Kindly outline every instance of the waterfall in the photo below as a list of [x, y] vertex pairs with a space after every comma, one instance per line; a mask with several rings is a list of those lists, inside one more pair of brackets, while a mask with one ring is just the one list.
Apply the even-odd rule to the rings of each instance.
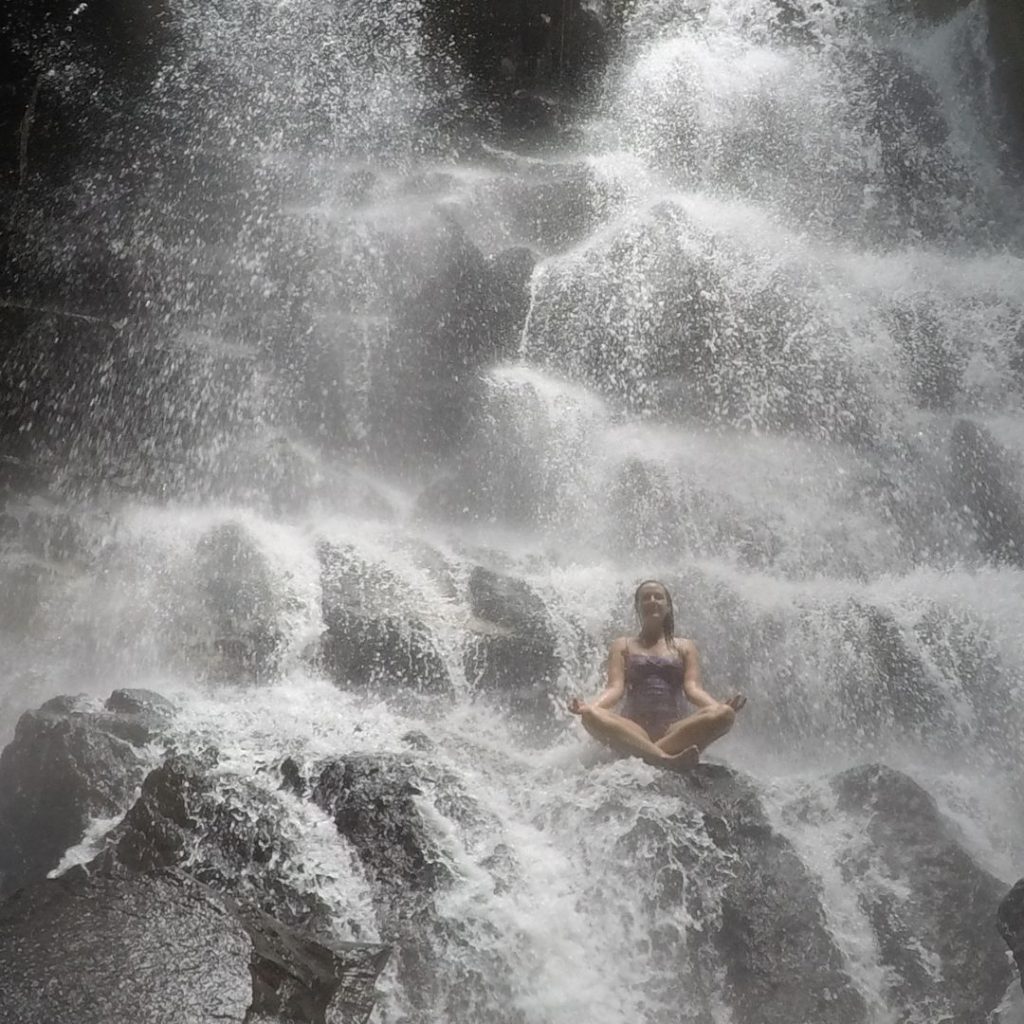
[[[656, 0], [562, 5], [561, 37], [536, 50], [494, 34], [503, 14], [479, 11], [480, 35], [447, 36], [439, 4], [352, 0], [167, 0], [147, 72], [117, 84], [62, 35], [47, 36], [39, 113], [83, 110], [91, 129], [78, 164], [56, 184], [23, 189], [13, 214], [5, 304], [4, 456], [29, 482], [0, 480], [0, 742], [14, 742], [18, 717], [58, 694], [82, 694], [90, 714], [116, 688], [148, 688], [173, 702], [174, 718], [140, 756], [154, 770], [168, 751], [217, 758], [208, 778], [215, 804], [273, 824], [279, 887], [316, 904], [321, 935], [394, 945], [373, 1019], [381, 1024], [661, 1024], [936, 1024], [1016, 1024], [1024, 1015], [1004, 961], [964, 969], [958, 950], [989, 926], [942, 902], [1008, 888], [1022, 872], [1024, 735], [1024, 234], [983, 0], [926, 15], [927, 4], [826, 0]], [[712, 694], [746, 693], [750, 704], [687, 786], [643, 762], [602, 759], [564, 708], [568, 696], [599, 691], [608, 642], [633, 628], [632, 587], [653, 575], [674, 592], [678, 631], [698, 643]], [[344, 834], [324, 767], [377, 765], [425, 863], [406, 878], [377, 863], [366, 823]], [[728, 939], [754, 904], [783, 934], [771, 990], [758, 988], [769, 967]], [[103, 850], [130, 802], [101, 814], [49, 869], [56, 875]], [[573, 77], [584, 26], [602, 26], [606, 57], [581, 86]], [[26, 135], [29, 160], [49, 144]]]

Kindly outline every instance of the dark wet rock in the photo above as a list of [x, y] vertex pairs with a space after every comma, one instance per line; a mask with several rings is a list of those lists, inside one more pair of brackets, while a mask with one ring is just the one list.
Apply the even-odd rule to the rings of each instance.
[[156, 738], [173, 713], [169, 704], [143, 691], [118, 691], [104, 710], [95, 710], [87, 700], [59, 696], [21, 717], [13, 740], [0, 755], [0, 828], [6, 839], [0, 846], [0, 893], [40, 878], [57, 866], [64, 851], [81, 840], [91, 818], [111, 818], [124, 812], [148, 768], [147, 756], [138, 748]]
[[962, 381], [967, 362], [967, 352], [949, 337], [935, 313], [923, 302], [907, 303], [893, 311], [894, 334], [902, 357], [909, 391], [923, 408], [952, 411], [961, 388]]
[[198, 584], [202, 634], [192, 648], [191, 656], [199, 670], [213, 677], [235, 681], [249, 679], [262, 680], [273, 676], [286, 641], [278, 618], [283, 610], [266, 557], [240, 524], [228, 523], [215, 528], [201, 538], [196, 550]]
[[609, 43], [606, 25], [599, 16], [578, 0], [531, 0], [517, 4], [492, 4], [482, 0], [462, 0], [440, 3], [433, 1], [425, 5], [425, 27], [436, 48], [455, 54], [463, 68], [484, 92], [497, 100], [499, 108], [519, 89], [532, 88], [575, 94], [593, 85], [608, 56]]
[[923, 732], [950, 725], [951, 712], [939, 683], [927, 670], [921, 654], [912, 648], [910, 636], [906, 635], [890, 612], [877, 607], [865, 608], [865, 648], [874, 663], [877, 673], [875, 690], [883, 703], [882, 714], [876, 721], [892, 718], [897, 726], [910, 731]]
[[972, 186], [969, 176], [947, 144], [950, 129], [940, 100], [933, 86], [902, 52], [895, 50], [872, 50], [854, 55], [854, 63], [864, 82], [864, 113], [867, 129], [877, 141], [880, 171], [885, 181], [885, 192], [875, 212], [881, 231], [890, 231], [895, 223], [904, 234], [908, 229], [932, 236], [949, 227], [948, 209], [954, 202], [967, 200]]
[[413, 597], [403, 583], [382, 563], [370, 563], [359, 557], [353, 548], [342, 548], [323, 543], [319, 548], [325, 632], [321, 644], [321, 656], [328, 673], [340, 684], [372, 687], [394, 692], [445, 693], [452, 687], [449, 673], [428, 626], [415, 616]]
[[517, 247], [505, 250], [490, 258], [489, 267], [492, 284], [493, 303], [491, 333], [492, 342], [490, 354], [495, 362], [511, 358], [515, 353], [521, 329], [529, 308], [529, 283], [536, 261], [534, 253], [526, 247]]
[[[145, 778], [139, 797], [107, 839], [104, 850], [90, 863], [90, 870], [106, 873], [139, 873], [161, 868], [179, 868], [218, 892], [228, 894], [245, 907], [269, 913], [289, 925], [300, 926], [318, 936], [330, 935], [330, 911], [312, 891], [303, 890], [285, 868], [300, 863], [294, 842], [282, 832], [283, 809], [268, 794], [247, 780], [217, 771], [217, 754], [210, 752], [203, 756], [174, 755]], [[288, 771], [282, 767], [282, 776], [288, 789]]]
[[844, 972], [842, 958], [831, 937], [822, 908], [820, 891], [788, 842], [771, 827], [751, 782], [725, 766], [706, 764], [687, 774], [663, 772], [640, 789], [651, 798], [637, 804], [614, 795], [594, 813], [603, 830], [621, 818], [624, 826], [611, 854], [616, 864], [656, 865], [653, 887], [643, 887], [636, 910], [652, 920], [650, 955], [653, 967], [647, 990], [654, 1005], [670, 1020], [671, 1009], [685, 1004], [695, 1020], [713, 1020], [715, 1000], [723, 997], [738, 1024], [864, 1024], [868, 1018], [865, 1004]]
[[553, 711], [556, 688], [563, 664], [558, 645], [558, 637], [543, 599], [523, 580], [476, 565], [469, 576], [469, 597], [473, 620], [465, 643], [464, 662], [467, 679], [474, 683], [478, 693], [532, 728], [544, 732], [558, 723]]
[[1024, 985], [1024, 879], [1016, 883], [999, 905], [997, 919], [999, 931], [1014, 956], [1021, 979], [1022, 988]]
[[1024, 567], [1024, 493], [1020, 488], [1019, 473], [1012, 464], [1007, 453], [995, 440], [987, 429], [970, 420], [960, 420], [954, 426], [950, 443], [950, 455], [952, 472], [950, 497], [954, 508], [965, 516], [977, 534], [979, 546], [985, 555], [997, 561]]
[[1015, 141], [1012, 148], [1019, 164], [1024, 161], [1024, 10], [1013, 0], [987, 0], [986, 6], [989, 22], [989, 49], [994, 64], [993, 79], [996, 95], [995, 104], [1000, 107]]
[[846, 771], [831, 780], [842, 812], [852, 815], [851, 834], [858, 837], [843, 854], [840, 863], [846, 882], [856, 888], [859, 901], [874, 929], [881, 962], [894, 973], [887, 999], [898, 1012], [925, 1014], [930, 1019], [969, 1024], [983, 1018], [1000, 1004], [1010, 980], [1010, 970], [992, 924], [1006, 887], [976, 864], [962, 846], [951, 824], [943, 818], [933, 798], [908, 776], [884, 766], [870, 765]]
[[371, 880], [393, 900], [395, 912], [400, 915], [415, 913], [436, 892], [451, 883], [453, 877], [415, 801], [423, 794], [423, 777], [431, 773], [413, 759], [375, 755], [354, 756], [328, 762], [321, 770], [312, 792], [312, 800], [332, 817], [339, 832], [351, 843]]
[[6, 980], [0, 992], [0, 1020], [14, 1024], [94, 1024], [129, 1020], [154, 1024], [188, 1021], [251, 1021], [263, 1014], [316, 1024], [328, 1019], [351, 1024], [363, 1024], [374, 1004], [373, 985], [388, 956], [387, 947], [317, 943], [263, 915], [243, 915], [235, 905], [184, 874], [165, 870], [123, 878], [92, 876], [80, 871], [24, 889], [0, 905], [0, 970]]
[[[489, 944], [479, 948], [461, 917], [454, 919], [446, 914], [441, 903], [458, 877], [445, 849], [450, 841], [463, 842], [468, 848], [501, 830], [501, 824], [482, 811], [465, 793], [457, 778], [420, 757], [368, 754], [331, 760], [321, 766], [312, 791], [312, 800], [332, 817], [340, 835], [349, 842], [373, 890], [381, 938], [394, 944], [397, 975], [422, 1020], [476, 1021], [485, 1013], [489, 1020], [511, 989], [511, 964]], [[438, 831], [435, 813], [450, 821], [454, 833], [444, 841]], [[512, 1024], [520, 1018], [512, 1011], [508, 1018], [495, 1017], [502, 1024]], [[433, 808], [427, 815], [421, 808], [426, 802]]]

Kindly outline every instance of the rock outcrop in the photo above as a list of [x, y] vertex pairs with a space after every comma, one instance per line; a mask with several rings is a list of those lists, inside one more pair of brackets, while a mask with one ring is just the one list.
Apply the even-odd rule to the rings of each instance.
[[969, 1024], [983, 1018], [1000, 1004], [1010, 982], [1010, 971], [992, 923], [1006, 887], [976, 864], [960, 842], [953, 826], [943, 818], [933, 798], [908, 776], [885, 766], [870, 765], [848, 770], [831, 780], [840, 811], [851, 815], [855, 823], [849, 834], [861, 837], [842, 854], [840, 865], [846, 883], [853, 887], [875, 933], [880, 960], [891, 973], [892, 985], [887, 995], [893, 1005], [907, 1012], [926, 1012], [931, 1019]]
[[1024, 988], [1024, 879], [1016, 883], [999, 905], [997, 919], [1000, 933], [1012, 952], [1019, 971], [1022, 988]]
[[415, 615], [413, 595], [387, 566], [365, 560], [352, 547], [339, 547], [324, 543], [319, 546], [321, 569], [322, 607], [325, 632], [321, 641], [322, 664], [339, 685], [365, 687], [397, 695], [408, 693], [442, 694], [451, 691], [451, 682], [447, 667], [429, 627]]
[[1017, 476], [1006, 451], [999, 445], [986, 428], [971, 420], [963, 419], [955, 424], [950, 443], [952, 476], [950, 497], [955, 508], [967, 517], [970, 526], [976, 531], [979, 546], [984, 554], [995, 561], [1024, 567], [1024, 501], [1017, 482]]
[[102, 1024], [128, 1020], [157, 1024], [215, 1020], [240, 1024], [265, 1016], [310, 1024], [363, 1024], [372, 1009], [374, 981], [388, 958], [387, 947], [316, 943], [263, 915], [244, 915], [235, 904], [182, 872], [163, 870], [118, 878], [76, 871], [23, 889], [0, 905], [0, 1021], [4, 1024]]
[[156, 738], [175, 712], [169, 702], [158, 695], [138, 690], [117, 690], [102, 707], [81, 698], [58, 697], [20, 718], [14, 739], [0, 755], [0, 847], [0, 895], [41, 878], [57, 866], [66, 849], [80, 842], [91, 819], [115, 817], [125, 812], [151, 764], [141, 748]]

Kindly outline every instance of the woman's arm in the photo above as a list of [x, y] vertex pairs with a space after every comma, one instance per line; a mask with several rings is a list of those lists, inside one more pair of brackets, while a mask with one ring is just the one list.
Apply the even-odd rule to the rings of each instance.
[[613, 707], [620, 701], [624, 693], [625, 683], [625, 658], [627, 647], [627, 638], [619, 638], [610, 645], [607, 668], [607, 681], [605, 689], [590, 704], [585, 704], [576, 697], [571, 698], [568, 703], [569, 711], [577, 715], [583, 714], [587, 708], [596, 708], [605, 709]]
[[613, 642], [609, 649], [607, 668], [607, 678], [605, 690], [589, 705], [598, 708], [612, 708], [621, 700], [624, 694], [625, 682], [625, 660], [628, 641], [624, 636]]
[[699, 654], [696, 645], [690, 640], [676, 640], [676, 646], [677, 650], [684, 662], [684, 669], [683, 690], [686, 697], [697, 708], [715, 707], [720, 703], [704, 690], [703, 685]]

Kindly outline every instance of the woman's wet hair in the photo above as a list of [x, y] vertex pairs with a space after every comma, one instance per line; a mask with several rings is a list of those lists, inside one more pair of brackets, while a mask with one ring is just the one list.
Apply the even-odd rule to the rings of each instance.
[[671, 646], [674, 636], [674, 607], [671, 594], [668, 589], [661, 581], [654, 579], [649, 579], [639, 582], [634, 594], [634, 609], [640, 618], [640, 597], [642, 588], [647, 585], [654, 584], [660, 587], [665, 593], [668, 609], [663, 622], [663, 630], [665, 639]]

